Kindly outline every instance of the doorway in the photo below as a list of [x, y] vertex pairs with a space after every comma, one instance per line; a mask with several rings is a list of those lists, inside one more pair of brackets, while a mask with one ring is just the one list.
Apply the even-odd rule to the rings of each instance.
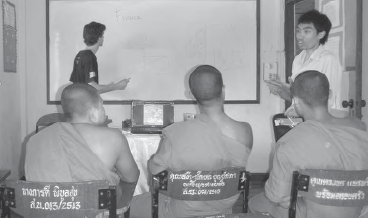
[[[315, 0], [287, 0], [285, 3], [285, 23], [284, 34], [285, 42], [284, 40], [285, 48], [285, 81], [288, 81], [288, 79], [292, 74], [292, 64], [295, 56], [299, 54], [301, 51], [298, 46], [295, 36], [297, 26], [297, 22], [300, 16], [304, 13], [310, 10], [315, 9]], [[288, 108], [291, 104], [291, 102], [285, 101], [285, 108]]]

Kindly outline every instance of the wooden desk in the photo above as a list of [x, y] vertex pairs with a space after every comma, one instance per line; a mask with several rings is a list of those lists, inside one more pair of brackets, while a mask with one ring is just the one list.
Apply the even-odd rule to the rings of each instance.
[[0, 170], [0, 183], [2, 183], [11, 173], [11, 171], [9, 170]]

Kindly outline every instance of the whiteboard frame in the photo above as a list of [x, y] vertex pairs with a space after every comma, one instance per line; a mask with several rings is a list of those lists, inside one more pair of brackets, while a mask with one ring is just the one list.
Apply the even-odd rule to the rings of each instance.
[[[257, 29], [256, 36], [257, 40], [256, 44], [256, 51], [257, 49], [256, 58], [256, 99], [254, 100], [241, 99], [237, 100], [225, 100], [225, 104], [259, 104], [260, 102], [260, 42], [260, 0], [253, 0], [256, 1], [256, 28]], [[60, 105], [62, 101], [58, 100], [51, 100], [50, 95], [50, 74], [53, 72], [50, 72], [50, 34], [49, 36], [50, 29], [49, 24], [50, 26], [49, 18], [50, 12], [49, 8], [50, 4], [50, 1], [69, 1], [67, 0], [45, 0], [46, 2], [46, 62], [46, 71], [47, 77], [46, 75], [47, 91], [47, 105]], [[104, 100], [104, 105], [131, 105], [133, 100]], [[197, 104], [196, 100], [171, 100], [176, 104]], [[150, 100], [153, 101], [159, 101], [161, 100], [155, 99]], [[215, 1], [227, 1], [225, 0], [212, 0]], [[193, 1], [191, 0], [181, 0], [184, 1]], [[237, 0], [240, 1], [248, 1], [246, 0]], [[245, 89], [241, 91], [247, 91]], [[88, 0], [93, 1], [95, 0]]]

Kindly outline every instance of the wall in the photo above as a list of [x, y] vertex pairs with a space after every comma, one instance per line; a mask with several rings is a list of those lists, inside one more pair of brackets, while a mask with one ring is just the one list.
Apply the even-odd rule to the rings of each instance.
[[[362, 57], [362, 86], [362, 99], [366, 101], [368, 104], [368, 62], [365, 60], [368, 60], [368, 22], [366, 22], [368, 19], [368, 3], [367, 1], [363, 1], [363, 14], [362, 12], [363, 20], [363, 28], [362, 32], [363, 36], [362, 37], [363, 41], [362, 44], [363, 48], [361, 49], [363, 50]], [[368, 127], [368, 105], [366, 105], [366, 106], [362, 108], [362, 116], [363, 114], [362, 120]]]
[[[33, 0], [26, 2], [26, 18], [27, 22], [26, 29], [27, 34], [26, 38], [27, 48], [26, 54], [27, 58], [26, 66], [27, 70], [26, 87], [27, 85], [27, 105], [26, 110], [28, 134], [32, 134], [35, 128], [35, 124], [38, 118], [42, 115], [60, 110], [60, 106], [46, 104], [46, 8], [46, 0]], [[262, 172], [268, 170], [269, 166], [270, 153], [273, 146], [271, 120], [272, 115], [281, 111], [282, 104], [278, 97], [271, 95], [268, 88], [265, 83], [261, 82], [261, 103], [254, 105], [226, 105], [225, 110], [231, 117], [237, 120], [249, 122], [253, 128], [254, 138], [254, 147], [248, 163], [248, 170]], [[283, 32], [284, 0], [278, 0], [270, 1], [268, 0], [261, 0], [261, 69], [264, 63], [273, 62], [278, 62], [279, 72], [283, 72], [284, 67], [283, 50]], [[130, 118], [130, 106], [105, 105], [106, 113], [113, 121], [112, 126], [121, 127], [121, 121]], [[179, 121], [183, 120], [183, 112], [197, 113], [197, 108], [193, 105], [179, 105], [175, 107], [175, 121]], [[284, 79], [284, 74], [279, 76]]]
[[345, 39], [345, 50], [344, 48], [345, 54], [345, 67], [347, 68], [356, 66], [356, 39], [357, 27], [356, 16], [350, 16], [355, 13], [357, 9], [356, 6], [356, 1], [344, 1], [344, 7], [345, 11], [344, 15], [345, 21], [345, 31], [344, 35]]
[[[24, 90], [23, 82], [25, 81], [24, 56], [24, 18], [25, 11], [24, 13], [25, 0], [10, 0], [11, 3], [15, 5], [16, 9], [17, 35], [17, 54], [18, 58], [17, 63], [17, 73], [5, 73], [3, 70], [3, 52], [0, 52], [0, 100], [1, 103], [0, 108], [0, 169], [11, 169], [11, 174], [10, 178], [19, 178], [22, 173], [20, 164], [23, 134], [25, 132], [23, 126], [25, 126], [24, 105], [23, 101], [24, 99]], [[0, 27], [0, 41], [3, 42], [3, 29]], [[3, 24], [2, 17], [2, 10], [0, 10], [0, 23]], [[0, 42], [1, 51], [3, 51], [3, 44]]]

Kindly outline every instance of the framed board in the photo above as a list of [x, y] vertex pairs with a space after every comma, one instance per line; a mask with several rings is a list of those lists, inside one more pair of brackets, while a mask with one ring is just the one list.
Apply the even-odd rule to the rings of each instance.
[[17, 37], [16, 14], [16, 10], [15, 5], [10, 2], [6, 1], [8, 0], [4, 0], [2, 1], [3, 23], [3, 46], [4, 68], [4, 72], [9, 72], [16, 73], [17, 71]]
[[104, 84], [130, 77], [131, 81], [124, 91], [115, 91], [102, 94], [105, 104], [131, 104], [132, 100], [173, 101], [177, 104], [192, 104], [196, 102], [189, 96], [188, 78], [191, 71], [195, 66], [206, 64], [213, 65], [222, 72], [223, 77], [226, 88], [226, 103], [239, 104], [257, 104], [260, 100], [260, 51], [260, 4], [259, 0], [237, 0], [231, 1], [221, 0], [72, 0], [46, 0], [47, 18], [47, 104], [60, 104], [60, 98], [63, 88], [68, 85], [75, 55], [86, 47], [83, 41], [83, 26], [93, 21], [106, 24], [104, 45], [96, 52], [99, 68], [99, 83]]
[[319, 11], [322, 13], [326, 14], [330, 20], [332, 25], [332, 29], [335, 28], [340, 27], [344, 25], [343, 12], [343, 4], [342, 0], [319, 0]]

